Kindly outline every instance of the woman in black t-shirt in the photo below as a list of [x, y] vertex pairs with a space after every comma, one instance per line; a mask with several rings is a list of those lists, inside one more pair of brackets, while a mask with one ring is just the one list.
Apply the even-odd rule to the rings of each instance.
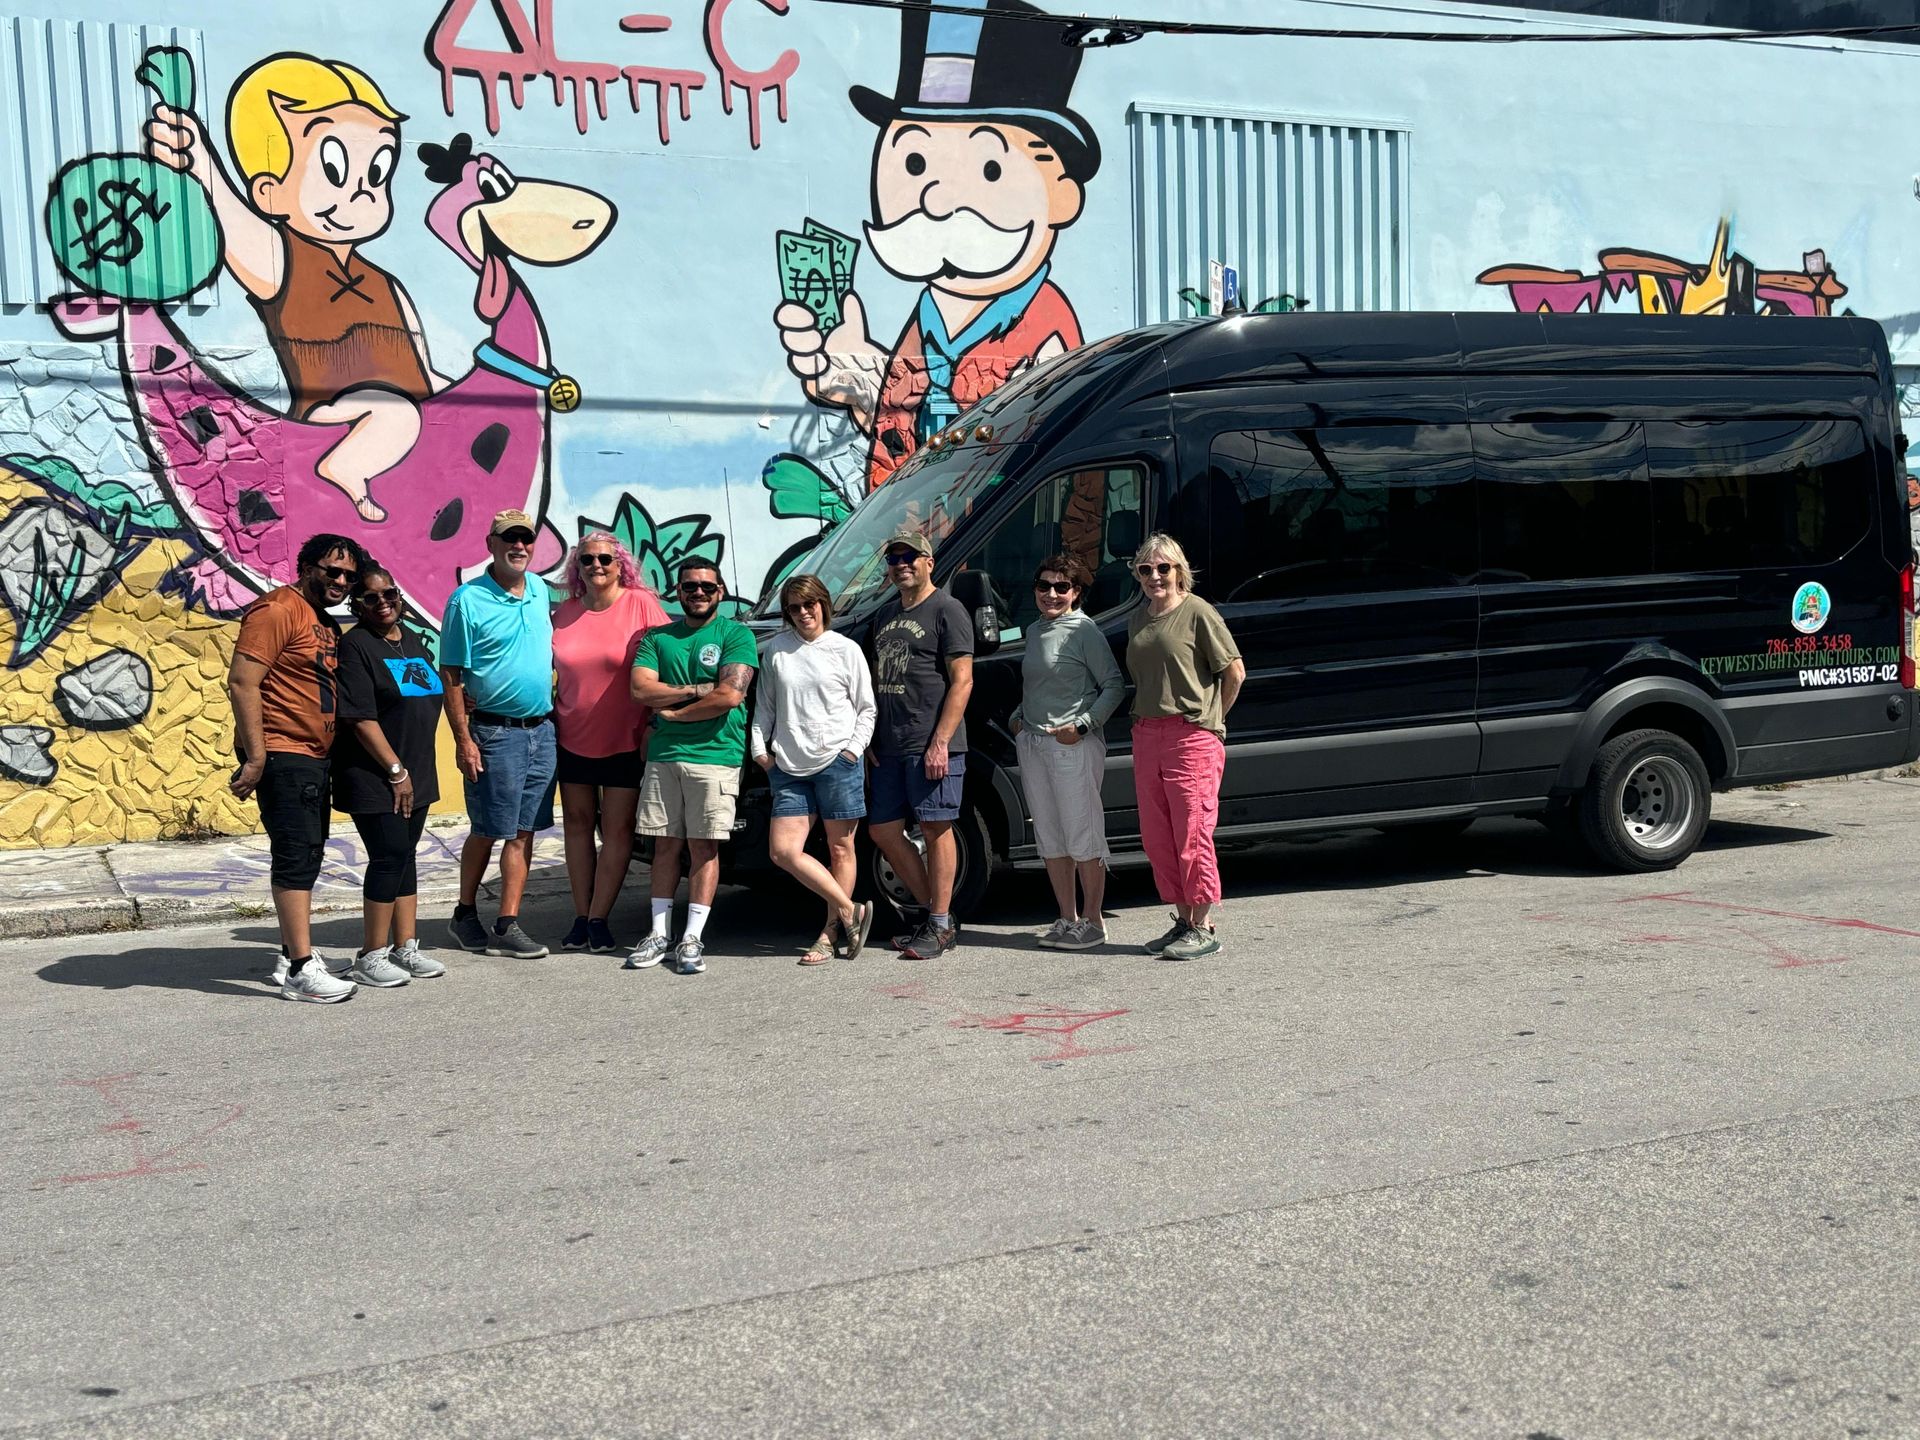
[[437, 669], [421, 641], [403, 627], [404, 598], [387, 570], [371, 560], [362, 563], [350, 600], [359, 624], [342, 638], [339, 647], [337, 737], [332, 759], [333, 805], [351, 817], [368, 853], [364, 887], [364, 942], [350, 973], [359, 983], [384, 988], [445, 974], [445, 966], [419, 952], [416, 925], [417, 880], [415, 854], [432, 802], [438, 798], [435, 739], [445, 697]]

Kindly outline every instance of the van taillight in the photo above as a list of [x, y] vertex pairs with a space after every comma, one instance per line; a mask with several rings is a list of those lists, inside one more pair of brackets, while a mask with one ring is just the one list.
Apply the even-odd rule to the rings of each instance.
[[1902, 626], [1900, 671], [1900, 683], [1904, 689], [1916, 689], [1915, 634], [1915, 563], [1911, 557], [1901, 573]]

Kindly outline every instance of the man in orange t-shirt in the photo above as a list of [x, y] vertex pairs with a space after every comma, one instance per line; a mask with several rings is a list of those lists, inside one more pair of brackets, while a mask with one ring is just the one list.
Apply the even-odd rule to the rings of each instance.
[[340, 629], [326, 611], [342, 603], [366, 558], [356, 542], [340, 535], [322, 534], [311, 537], [297, 553], [297, 584], [268, 592], [244, 611], [228, 680], [240, 764], [229, 785], [237, 798], [255, 795], [270, 844], [272, 893], [282, 942], [282, 959], [273, 974], [284, 998], [325, 1003], [348, 999], [358, 987], [331, 975], [311, 947], [311, 892], [318, 875], [329, 827], [328, 761], [335, 734], [335, 678]]

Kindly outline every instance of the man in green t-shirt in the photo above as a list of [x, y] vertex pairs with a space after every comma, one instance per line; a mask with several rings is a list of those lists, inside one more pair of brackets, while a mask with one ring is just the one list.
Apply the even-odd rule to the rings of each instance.
[[[743, 705], [757, 664], [757, 644], [749, 628], [718, 613], [726, 589], [717, 568], [708, 561], [689, 560], [680, 567], [676, 586], [684, 618], [646, 633], [639, 644], [630, 676], [633, 700], [654, 710], [637, 817], [637, 830], [656, 839], [651, 871], [652, 929], [627, 959], [626, 969], [647, 968], [672, 953], [674, 968], [684, 975], [704, 971], [704, 927], [718, 888], [718, 844], [731, 833], [744, 759], [747, 718]], [[688, 856], [690, 901], [686, 929], [676, 946], [669, 936], [683, 853]]]

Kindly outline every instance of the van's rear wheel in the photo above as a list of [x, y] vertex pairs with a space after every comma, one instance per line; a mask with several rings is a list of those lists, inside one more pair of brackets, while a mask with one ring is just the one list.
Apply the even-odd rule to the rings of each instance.
[[1711, 787], [1707, 770], [1697, 751], [1680, 737], [1664, 730], [1646, 729], [1626, 733], [1606, 743], [1595, 757], [1588, 784], [1576, 800], [1575, 809], [1582, 842], [1600, 863], [1621, 871], [1644, 872], [1672, 868], [1692, 854], [1704, 836], [1710, 813]]
[[[991, 878], [994, 859], [984, 818], [976, 806], [966, 805], [953, 827], [958, 852], [952, 912], [965, 919], [977, 916]], [[884, 853], [865, 831], [860, 840], [860, 874], [862, 892], [888, 901], [898, 911], [916, 903]], [[908, 837], [924, 855], [924, 846], [917, 827], [909, 826]]]

